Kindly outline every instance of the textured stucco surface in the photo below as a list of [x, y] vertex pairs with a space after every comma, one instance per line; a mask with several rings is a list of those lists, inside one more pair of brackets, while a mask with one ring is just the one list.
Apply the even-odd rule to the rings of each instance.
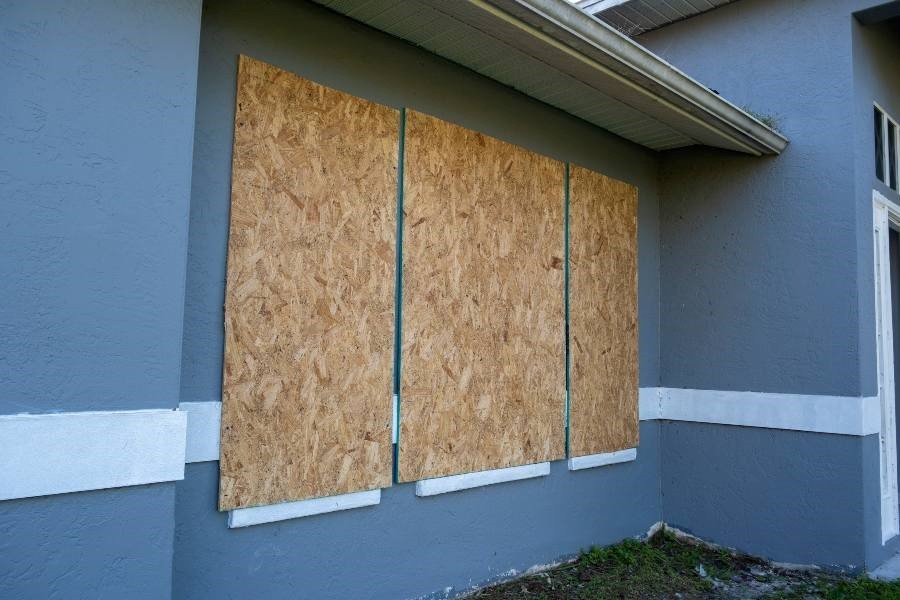
[[860, 394], [856, 253], [856, 209], [853, 199], [853, 161], [848, 140], [853, 139], [850, 35], [852, 3], [842, 0], [787, 2], [779, 0], [744, 0], [638, 38], [640, 42], [737, 104], [774, 116], [791, 143], [782, 156], [763, 160], [695, 148], [665, 154], [659, 179], [663, 195], [660, 215], [661, 287], [666, 292], [661, 308], [661, 384], [676, 387], [849, 395]]
[[863, 565], [864, 532], [862, 527], [864, 507], [862, 491], [865, 483], [862, 470], [864, 442], [877, 436], [861, 437], [665, 421], [661, 427], [661, 463], [664, 521], [700, 537], [780, 561], [861, 569]]
[[[860, 364], [862, 377], [874, 395], [876, 379], [874, 313], [875, 308], [873, 261], [864, 258], [873, 256], [872, 216], [872, 190], [876, 189], [891, 201], [900, 202], [900, 196], [875, 177], [875, 167], [873, 117], [873, 101], [877, 103], [896, 119], [900, 119], [900, 72], [897, 68], [897, 58], [900, 54], [900, 20], [887, 23], [874, 23], [866, 26], [854, 21], [852, 29], [855, 144], [855, 193], [858, 215], [859, 296], [861, 348], [873, 348], [867, 359]], [[868, 479], [865, 490], [866, 514], [866, 561], [869, 566], [877, 565], [888, 558], [900, 548], [900, 540], [896, 539], [885, 545], [881, 545], [880, 507], [879, 452], [876, 438], [868, 450], [863, 466]], [[900, 9], [900, 2], [895, 2], [896, 7]]]
[[[178, 398], [200, 9], [200, 0], [157, 2], [98, 0], [0, 0], [0, 281], [0, 413], [127, 409], [176, 407]], [[174, 483], [0, 502], [0, 598], [166, 598], [170, 594], [174, 528]]]
[[226, 514], [215, 512], [218, 478], [218, 462], [188, 464], [185, 480], [177, 483], [176, 540], [173, 597], [180, 599], [205, 599], [213, 589], [219, 598], [266, 598], [388, 600], [423, 597], [436, 598], [453, 597], [473, 585], [509, 576], [530, 567], [567, 557], [590, 545], [611, 543], [646, 531], [659, 517], [657, 480], [658, 454], [658, 424], [646, 423], [641, 426], [641, 444], [636, 462], [570, 473], [564, 461], [553, 462], [550, 476], [418, 499], [411, 483], [383, 490], [381, 505], [229, 531]]
[[175, 483], [151, 485], [0, 502], [0, 599], [104, 598], [160, 599], [169, 597], [172, 583], [171, 566], [173, 551], [173, 513]]
[[0, 305], [0, 413], [172, 407], [177, 405], [196, 79], [200, 0], [153, 2], [94, 0], [51, 0], [39, 2], [8, 0], [0, 3], [0, 168], [0, 278], [3, 282], [3, 301]]
[[783, 2], [776, 0], [745, 0], [639, 37], [640, 42], [738, 104], [775, 117], [791, 143], [782, 157], [761, 160], [697, 149], [665, 153], [661, 173], [661, 284], [667, 295], [661, 307], [661, 375], [663, 386], [852, 395], [874, 394], [871, 294], [857, 297], [858, 265], [861, 290], [871, 288], [871, 244], [856, 251], [857, 234], [871, 238], [871, 207], [853, 202], [858, 181], [871, 182], [870, 168], [858, 178], [852, 141], [871, 149], [871, 110], [862, 119], [854, 92], [853, 11], [881, 3], [876, 1], [818, 0], [811, 2]]
[[[861, 37], [852, 12], [882, 2], [837, 0], [786, 2], [778, 0], [744, 0], [640, 37], [640, 41], [737, 104], [774, 116], [791, 143], [781, 157], [760, 160], [703, 149], [688, 149], [663, 154], [660, 178], [660, 279], [663, 296], [660, 312], [660, 375], [662, 386], [857, 396], [875, 394], [874, 300], [872, 290], [871, 197], [873, 178], [870, 86], [888, 86], [897, 93], [895, 52], [886, 54], [886, 35]], [[665, 519], [713, 539], [781, 559], [870, 566], [896, 547], [880, 545], [877, 436], [861, 439], [782, 432], [778, 435], [727, 427], [665, 423], [662, 440]], [[765, 477], [742, 477], [742, 455], [773, 463]], [[824, 485], [821, 469], [832, 473], [833, 492]], [[728, 516], [714, 521], [710, 509]], [[814, 532], [808, 524], [827, 523]]]

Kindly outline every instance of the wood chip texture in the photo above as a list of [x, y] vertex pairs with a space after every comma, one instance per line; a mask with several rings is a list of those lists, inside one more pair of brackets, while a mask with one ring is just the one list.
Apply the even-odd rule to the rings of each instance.
[[399, 479], [407, 481], [535, 463], [564, 457], [565, 334], [564, 329], [564, 166], [561, 162], [414, 111], [407, 112], [404, 190], [404, 208], [401, 406], [399, 449]]
[[233, 159], [231, 224], [228, 250], [219, 510], [319, 497], [389, 486], [391, 478], [391, 396], [399, 112], [320, 85], [261, 62], [241, 56], [239, 67]]
[[637, 188], [581, 167], [573, 166], [570, 170], [569, 239], [570, 293], [570, 456], [582, 456], [636, 447], [638, 442], [638, 365], [637, 288]]

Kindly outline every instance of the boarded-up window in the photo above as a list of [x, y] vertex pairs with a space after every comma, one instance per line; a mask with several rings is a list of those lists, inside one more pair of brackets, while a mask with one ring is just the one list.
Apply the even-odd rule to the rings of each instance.
[[565, 334], [564, 329], [564, 167], [562, 163], [432, 117], [409, 110], [406, 128], [404, 208], [401, 408], [399, 450], [399, 478], [405, 481], [526, 464], [564, 457]]
[[239, 68], [232, 178], [232, 205], [227, 277], [220, 497], [220, 510], [331, 495], [391, 485], [391, 391], [399, 112], [337, 91], [242, 56]]
[[570, 383], [570, 456], [582, 456], [636, 447], [638, 440], [637, 225], [637, 188], [576, 166], [570, 168], [569, 241], [569, 289], [571, 378]]

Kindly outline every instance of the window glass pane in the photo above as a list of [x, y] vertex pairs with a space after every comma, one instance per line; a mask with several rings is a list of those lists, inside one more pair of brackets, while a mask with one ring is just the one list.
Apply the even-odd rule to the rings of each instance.
[[888, 121], [888, 158], [889, 186], [893, 189], [898, 189], [897, 172], [897, 127], [895, 123]]
[[884, 164], [884, 151], [883, 128], [883, 115], [879, 109], [875, 107], [874, 114], [875, 151], [876, 176], [880, 181], [885, 181]]

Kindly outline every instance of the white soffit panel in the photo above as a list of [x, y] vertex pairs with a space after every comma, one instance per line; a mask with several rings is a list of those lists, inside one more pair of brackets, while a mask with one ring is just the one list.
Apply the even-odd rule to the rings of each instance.
[[785, 147], [787, 140], [741, 110], [610, 27], [563, 0], [385, 0], [374, 2], [363, 0], [315, 0], [326, 7], [423, 48], [648, 148], [659, 150], [701, 144], [753, 154], [777, 154]]
[[575, 4], [589, 14], [594, 15], [624, 34], [634, 36], [682, 20], [692, 17], [735, 1], [736, 0], [581, 0]]

